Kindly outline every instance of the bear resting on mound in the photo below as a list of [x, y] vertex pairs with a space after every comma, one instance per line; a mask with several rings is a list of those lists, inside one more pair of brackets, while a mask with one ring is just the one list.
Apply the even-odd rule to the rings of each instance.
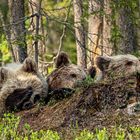
[[[128, 54], [126, 55], [106, 56], [98, 56], [96, 59], [96, 65], [99, 70], [99, 71], [96, 76], [96, 80], [97, 84], [98, 82], [102, 85], [101, 89], [104, 94], [100, 94], [102, 95], [102, 101], [105, 101], [111, 104], [112, 104], [116, 105], [117, 103], [122, 107], [126, 107], [126, 105], [130, 105], [131, 104], [135, 105], [139, 104], [140, 100], [140, 62], [138, 58], [133, 55]], [[99, 92], [97, 88], [97, 92], [100, 93], [100, 90]], [[103, 106], [106, 106], [104, 103]]]
[[35, 103], [37, 101], [41, 98], [46, 98], [47, 96], [48, 90], [48, 86], [45, 79], [42, 76], [38, 71], [36, 63], [31, 59], [27, 57], [23, 63], [24, 64], [13, 64], [14, 68], [12, 68], [12, 64], [9, 65], [9, 67], [4, 67], [0, 68], [0, 113], [2, 113], [7, 110], [10, 110], [19, 109], [19, 110], [31, 108]]
[[93, 79], [96, 73], [96, 69], [93, 67], [91, 67], [87, 70], [84, 69], [79, 66], [76, 65], [71, 63], [68, 56], [65, 52], [60, 52], [60, 53], [56, 59], [55, 62], [55, 68], [50, 74], [47, 78], [47, 82], [49, 87], [49, 92], [54, 92], [51, 94], [55, 94], [56, 93], [59, 97], [59, 92], [61, 97], [63, 94], [63, 92], [66, 96], [65, 92], [70, 92], [76, 87], [78, 82], [83, 80], [86, 79], [87, 75], [90, 75]]
[[[124, 121], [127, 127], [127, 123], [130, 123], [130, 126], [139, 124], [139, 116], [135, 116], [131, 117], [127, 114], [125, 110], [128, 105], [133, 103], [134, 99], [136, 102], [138, 95], [140, 93], [140, 89], [137, 89], [137, 80], [139, 80], [137, 74], [139, 71], [139, 65], [140, 67], [139, 60], [135, 56], [129, 55], [121, 55], [117, 56], [110, 56], [112, 57], [99, 56], [96, 60], [96, 65], [100, 67], [101, 76], [103, 76], [101, 81], [96, 83], [92, 83], [87, 87], [82, 90], [78, 90], [69, 100], [64, 100], [51, 107], [44, 108], [42, 112], [42, 109], [37, 116], [35, 111], [35, 118], [32, 112], [28, 111], [28, 114], [25, 115], [22, 120], [25, 122], [29, 122], [35, 130], [40, 128], [41, 129], [47, 129], [49, 128], [55, 130], [66, 130], [66, 135], [71, 133], [69, 131], [71, 126], [77, 126], [78, 124], [78, 129], [81, 130], [84, 128], [94, 130], [98, 127], [102, 129], [107, 126], [110, 128], [118, 124], [124, 125]], [[57, 78], [52, 71], [53, 76], [51, 78], [51, 73], [49, 78], [50, 82], [53, 82], [53, 79]], [[69, 79], [69, 71], [66, 71], [65, 77]], [[134, 107], [134, 111], [138, 111], [138, 107]], [[65, 79], [62, 79], [65, 87]], [[62, 72], [61, 74], [59, 70], [59, 77], [61, 77]], [[59, 82], [57, 84], [57, 88], [59, 88]], [[69, 63], [67, 63], [67, 66], [72, 65]], [[64, 68], [60, 67], [58, 70]], [[57, 74], [57, 68], [55, 73]], [[121, 112], [117, 111], [121, 109]], [[30, 120], [27, 118], [31, 117]], [[52, 89], [56, 87], [51, 87]], [[133, 101], [131, 100], [133, 97]], [[97, 77], [98, 79], [98, 74]]]

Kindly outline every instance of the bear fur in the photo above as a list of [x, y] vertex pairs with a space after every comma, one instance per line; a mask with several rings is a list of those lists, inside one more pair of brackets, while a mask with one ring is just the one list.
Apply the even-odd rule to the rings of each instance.
[[126, 76], [140, 72], [140, 62], [138, 58], [133, 55], [127, 54], [125, 55], [108, 56], [98, 56], [96, 59], [95, 63], [97, 67], [99, 70], [99, 71], [96, 76], [96, 81], [100, 81], [102, 79], [109, 79], [115, 77], [122, 76]]
[[65, 89], [67, 88], [72, 89], [76, 87], [78, 81], [84, 80], [89, 73], [93, 79], [94, 78], [96, 71], [97, 70], [93, 67], [90, 67], [89, 70], [85, 70], [79, 66], [76, 65], [71, 63], [68, 56], [65, 52], [60, 52], [60, 53], [56, 59], [55, 62], [55, 68], [52, 72], [48, 77], [47, 80], [49, 88], [50, 92], [51, 91], [64, 88]]
[[[45, 79], [39, 72], [36, 63], [30, 58], [26, 58], [23, 64], [13, 64], [13, 69], [11, 63], [9, 66], [0, 68], [0, 113], [4, 112], [8, 108], [14, 109], [13, 108], [12, 103], [12, 101], [16, 108], [17, 106], [21, 109], [26, 109], [26, 105], [28, 109], [30, 107], [35, 104], [35, 102], [41, 98], [46, 98], [48, 93], [48, 85]], [[19, 99], [22, 98], [21, 100]]]
[[8, 96], [5, 102], [6, 110], [10, 110], [10, 111], [14, 110], [14, 111], [18, 110], [22, 110], [23, 108], [23, 107], [27, 109], [33, 106], [34, 105], [30, 102], [29, 102], [31, 97], [33, 93], [32, 87], [29, 87], [25, 88], [15, 89], [13, 93]]

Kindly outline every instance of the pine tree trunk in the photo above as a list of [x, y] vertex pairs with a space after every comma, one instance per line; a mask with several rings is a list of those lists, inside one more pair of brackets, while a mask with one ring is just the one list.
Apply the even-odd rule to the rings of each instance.
[[111, 38], [111, 19], [110, 21], [111, 11], [110, 4], [111, 0], [104, 0], [103, 7], [104, 11], [103, 20], [103, 42], [102, 46], [103, 46], [102, 54], [105, 55], [111, 55], [112, 53], [112, 44], [110, 40]]
[[122, 38], [121, 36], [120, 41], [119, 47], [121, 52], [121, 53], [125, 54], [129, 53], [133, 53], [136, 49], [136, 47], [137, 43], [135, 34], [134, 29], [134, 28], [131, 17], [130, 18], [131, 12], [131, 11], [129, 7], [124, 7], [120, 9], [119, 12], [119, 16], [118, 23], [120, 30]]
[[11, 11], [10, 10], [11, 16], [11, 20], [13, 24], [12, 28], [13, 32], [12, 30], [12, 36], [14, 40], [15, 46], [14, 46], [16, 50], [17, 56], [16, 61], [20, 62], [21, 64], [27, 56], [27, 46], [25, 37], [26, 37], [25, 21], [24, 16], [25, 18], [24, 9], [24, 0], [9, 0], [10, 9]]
[[99, 12], [101, 9], [101, 0], [89, 0], [89, 13], [90, 17], [89, 15], [88, 28], [88, 50], [89, 48], [88, 57], [88, 68], [89, 66], [94, 64], [94, 58], [99, 54], [100, 56], [103, 52], [102, 53], [103, 47], [102, 49], [103, 45], [102, 47], [103, 39], [103, 19], [100, 15], [99, 13], [101, 12]]
[[41, 15], [40, 11], [41, 13], [42, 2], [44, 1], [40, 0], [31, 0], [29, 4], [29, 11], [31, 15], [36, 14], [36, 16], [35, 16], [31, 19], [32, 23], [31, 28], [30, 26], [30, 30], [34, 31], [32, 32], [32, 36], [33, 35], [35, 39], [34, 42], [31, 43], [35, 45], [33, 47], [31, 46], [32, 48], [29, 49], [29, 51], [32, 50], [34, 50], [29, 53], [32, 55], [34, 55], [35, 62], [38, 64], [39, 60], [39, 54], [41, 54], [41, 51], [43, 47], [43, 45], [41, 45], [41, 42], [38, 38], [39, 35], [42, 34], [41, 31]]
[[74, 14], [74, 19], [75, 25], [74, 23], [75, 29], [76, 44], [77, 50], [77, 64], [82, 67], [85, 68], [86, 68], [86, 47], [85, 40], [84, 25], [82, 23], [82, 17], [83, 13], [82, 9], [83, 11], [82, 6], [82, 0], [73, 0]]

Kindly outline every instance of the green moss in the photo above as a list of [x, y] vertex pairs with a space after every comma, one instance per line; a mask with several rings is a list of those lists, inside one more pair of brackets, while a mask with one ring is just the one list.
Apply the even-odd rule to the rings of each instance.
[[[20, 117], [12, 114], [4, 114], [4, 117], [0, 119], [0, 139], [3, 140], [44, 140], [64, 140], [60, 136], [56, 131], [49, 130], [45, 130], [33, 131], [31, 128], [29, 124], [25, 124], [22, 128], [22, 130], [20, 133], [18, 130], [20, 121]], [[130, 140], [134, 139], [138, 140], [140, 137], [140, 126], [127, 126], [126, 128], [120, 125], [116, 126], [112, 126], [111, 128], [96, 129], [92, 132], [86, 129], [82, 130], [79, 130], [77, 125], [77, 129], [73, 132], [75, 133], [70, 133], [75, 136], [71, 136], [71, 138], [74, 140], [127, 140], [125, 139]], [[70, 131], [72, 131], [75, 129], [73, 128], [71, 129], [74, 129]]]

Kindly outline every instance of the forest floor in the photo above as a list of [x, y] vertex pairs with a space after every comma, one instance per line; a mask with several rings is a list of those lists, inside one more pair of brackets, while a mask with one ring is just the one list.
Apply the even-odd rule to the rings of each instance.
[[139, 84], [138, 80], [136, 76], [133, 75], [128, 77], [120, 77], [115, 79], [109, 80], [104, 81], [100, 83], [92, 83], [88, 85], [84, 83], [80, 88], [77, 88], [76, 92], [71, 96], [51, 105], [41, 106], [36, 106], [35, 108], [17, 113], [15, 114], [21, 116], [20, 129], [26, 122], [30, 125], [33, 130], [49, 130], [47, 129], [55, 130], [62, 135], [66, 140], [71, 139], [73, 130], [76, 129], [80, 130], [87, 129], [91, 131], [95, 131], [95, 127], [101, 129], [105, 127], [108, 129], [112, 128], [114, 126], [121, 126], [125, 127], [138, 126], [140, 125], [140, 105], [132, 109], [128, 108], [129, 104], [130, 104], [139, 100]]

